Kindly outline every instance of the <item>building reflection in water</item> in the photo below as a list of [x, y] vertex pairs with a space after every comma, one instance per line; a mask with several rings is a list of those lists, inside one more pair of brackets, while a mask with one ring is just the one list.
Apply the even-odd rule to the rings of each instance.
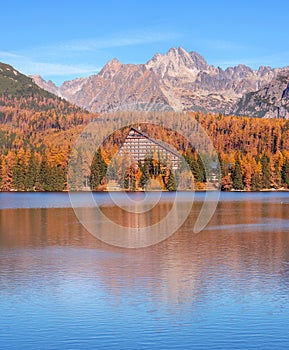
[[[25, 276], [35, 274], [35, 279], [44, 278], [43, 273], [49, 274], [51, 283], [57, 283], [61, 286], [66, 281], [79, 279], [80, 283], [87, 283], [114, 295], [116, 301], [128, 293], [135, 293], [167, 303], [184, 303], [213, 297], [208, 294], [208, 290], [212, 291], [215, 284], [232, 285], [238, 281], [236, 288], [255, 288], [259, 282], [261, 288], [289, 288], [289, 234], [288, 206], [280, 204], [269, 205], [261, 202], [242, 201], [244, 202], [220, 202], [216, 212], [208, 227], [199, 234], [194, 234], [192, 229], [201, 206], [195, 202], [188, 220], [174, 235], [156, 245], [140, 249], [127, 249], [110, 246], [97, 239], [86, 231], [77, 219], [72, 209], [67, 208], [33, 209], [12, 209], [0, 211], [0, 272], [3, 288], [8, 285], [8, 281], [16, 276], [23, 282], [18, 285], [25, 284]], [[171, 203], [160, 203], [147, 215], [124, 214], [119, 208], [103, 207], [103, 213], [123, 226], [150, 225], [166, 215], [170, 209]], [[94, 215], [93, 208], [85, 209], [88, 217]], [[99, 221], [99, 231], [105, 232], [105, 224]], [[117, 232], [106, 232], [109, 235], [117, 235]]]

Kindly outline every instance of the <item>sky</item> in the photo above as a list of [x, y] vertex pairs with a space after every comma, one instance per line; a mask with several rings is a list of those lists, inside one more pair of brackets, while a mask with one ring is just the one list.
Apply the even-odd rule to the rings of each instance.
[[47, 80], [52, 79], [58, 86], [64, 81], [97, 73], [107, 62], [115, 57], [124, 63], [145, 63], [157, 52], [164, 54], [172, 47], [182, 46], [186, 51], [196, 51], [204, 57], [209, 64], [224, 68], [240, 64], [245, 64], [255, 69], [260, 66], [283, 67], [289, 65], [289, 37], [287, 28], [289, 23], [289, 0], [261, 1], [257, 0], [229, 1], [182, 0], [112, 1], [67, 0], [15, 1], [1, 1], [0, 14], [0, 61], [11, 65], [24, 74], [39, 74]]

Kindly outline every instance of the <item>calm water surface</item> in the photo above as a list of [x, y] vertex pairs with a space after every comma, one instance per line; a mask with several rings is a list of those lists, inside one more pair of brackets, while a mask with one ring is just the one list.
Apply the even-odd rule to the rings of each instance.
[[[200, 206], [202, 194], [198, 194], [189, 217], [182, 227], [170, 238], [154, 246], [137, 250], [113, 247], [101, 242], [86, 231], [78, 221], [71, 207], [67, 194], [47, 194], [1, 193], [0, 198], [0, 349], [134, 349], [289, 349], [289, 193], [235, 193], [223, 194], [213, 217], [206, 229], [198, 234], [193, 233], [192, 228]], [[112, 206], [107, 194], [98, 194], [98, 198], [109, 216], [119, 220], [120, 210]], [[162, 214], [169, 208], [172, 194], [167, 193], [151, 215]], [[85, 195], [77, 195], [80, 205], [85, 205]], [[184, 201], [190, 200], [190, 194], [184, 193]]]

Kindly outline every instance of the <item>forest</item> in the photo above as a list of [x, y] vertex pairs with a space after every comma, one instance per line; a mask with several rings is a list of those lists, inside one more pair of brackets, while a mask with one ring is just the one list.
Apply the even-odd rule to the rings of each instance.
[[[54, 99], [47, 96], [31, 96], [18, 98], [2, 94], [0, 100], [0, 191], [63, 191], [68, 190], [67, 176], [68, 166], [71, 157], [80, 157], [72, 152], [73, 144], [86, 125], [102, 117], [98, 115], [87, 112], [60, 99]], [[289, 189], [289, 120], [279, 119], [265, 119], [207, 114], [200, 112], [187, 112], [191, 118], [197, 121], [204, 129], [212, 141], [218, 156], [221, 172], [221, 188], [225, 191], [236, 190], [257, 191], [267, 189]], [[81, 181], [70, 189], [79, 190], [90, 188], [94, 190], [107, 190], [107, 178], [122, 188], [129, 190], [143, 189], [146, 182], [150, 179], [152, 188], [157, 182], [162, 189], [175, 190], [180, 179], [180, 174], [175, 173], [152, 155], [148, 155], [145, 161], [141, 164], [130, 165], [128, 169], [121, 167], [121, 174], [114, 170], [115, 155], [125, 138], [128, 129], [124, 128], [115, 132], [95, 153], [91, 164], [86, 164], [83, 169], [85, 182]], [[147, 131], [151, 136], [162, 140], [175, 147], [184, 157], [190, 169], [197, 189], [204, 189], [207, 181], [200, 155], [182, 136], [172, 130], [146, 125]], [[154, 112], [152, 116], [163, 113], [164, 117], [173, 119], [175, 123], [182, 123], [181, 115], [173, 112]], [[106, 128], [106, 121], [102, 119], [101, 128]], [[145, 112], [134, 112], [136, 121], [139, 113]]]

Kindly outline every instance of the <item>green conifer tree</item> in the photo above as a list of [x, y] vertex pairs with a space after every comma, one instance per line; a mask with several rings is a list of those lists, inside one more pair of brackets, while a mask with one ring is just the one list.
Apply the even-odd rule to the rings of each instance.
[[23, 163], [22, 160], [17, 157], [17, 159], [12, 171], [13, 184], [16, 190], [21, 191], [23, 191], [25, 188], [25, 168]]
[[140, 167], [141, 173], [141, 175], [139, 183], [140, 186], [143, 190], [145, 187], [145, 186], [150, 179], [149, 169], [149, 165], [148, 162], [145, 161], [143, 165]]
[[84, 185], [83, 182], [83, 176], [81, 167], [82, 161], [82, 156], [81, 152], [78, 152], [72, 156], [74, 157], [70, 159], [70, 169], [69, 178], [68, 189], [71, 191], [77, 191], [82, 190]]
[[2, 172], [2, 158], [0, 154], [0, 189], [1, 191], [2, 183], [2, 175], [3, 177]]
[[254, 191], [259, 191], [262, 187], [262, 180], [259, 174], [258, 173], [254, 173], [252, 174], [251, 183], [251, 190]]
[[176, 191], [177, 185], [176, 187], [176, 182], [175, 177], [172, 171], [169, 172], [168, 180], [166, 184], [166, 189], [169, 191]]
[[90, 169], [90, 182], [91, 190], [97, 190], [97, 189], [102, 182], [106, 174], [107, 169], [107, 165], [104, 160], [102, 156], [101, 150], [102, 149], [98, 148], [94, 155]]
[[49, 181], [47, 185], [50, 188], [47, 190], [52, 191], [63, 191], [65, 187], [66, 178], [64, 169], [60, 166], [59, 165], [57, 166], [53, 166], [50, 170], [50, 177]]
[[240, 161], [239, 157], [236, 161], [232, 175], [232, 179], [233, 183], [232, 184], [234, 189], [238, 190], [242, 190], [244, 189], [244, 185], [242, 175]]
[[289, 161], [287, 157], [282, 167], [281, 174], [282, 181], [285, 186], [289, 187]]
[[36, 184], [36, 190], [41, 191], [50, 191], [50, 167], [49, 167], [46, 154], [44, 153], [43, 157], [42, 155], [42, 160], [41, 162], [39, 171], [37, 175]]
[[25, 189], [28, 191], [33, 191], [34, 189], [35, 184], [37, 176], [37, 166], [34, 154], [34, 152], [31, 152], [31, 155], [29, 160], [28, 165], [27, 171], [25, 177]]
[[184, 157], [194, 177], [194, 180], [198, 182], [205, 182], [206, 180], [205, 174], [205, 170], [201, 157], [197, 154], [193, 154], [191, 150], [187, 150], [184, 156]]
[[196, 181], [202, 182], [206, 182], [206, 173], [204, 165], [202, 159], [198, 154], [197, 156], [198, 169], [198, 178], [197, 176], [198, 180]]

